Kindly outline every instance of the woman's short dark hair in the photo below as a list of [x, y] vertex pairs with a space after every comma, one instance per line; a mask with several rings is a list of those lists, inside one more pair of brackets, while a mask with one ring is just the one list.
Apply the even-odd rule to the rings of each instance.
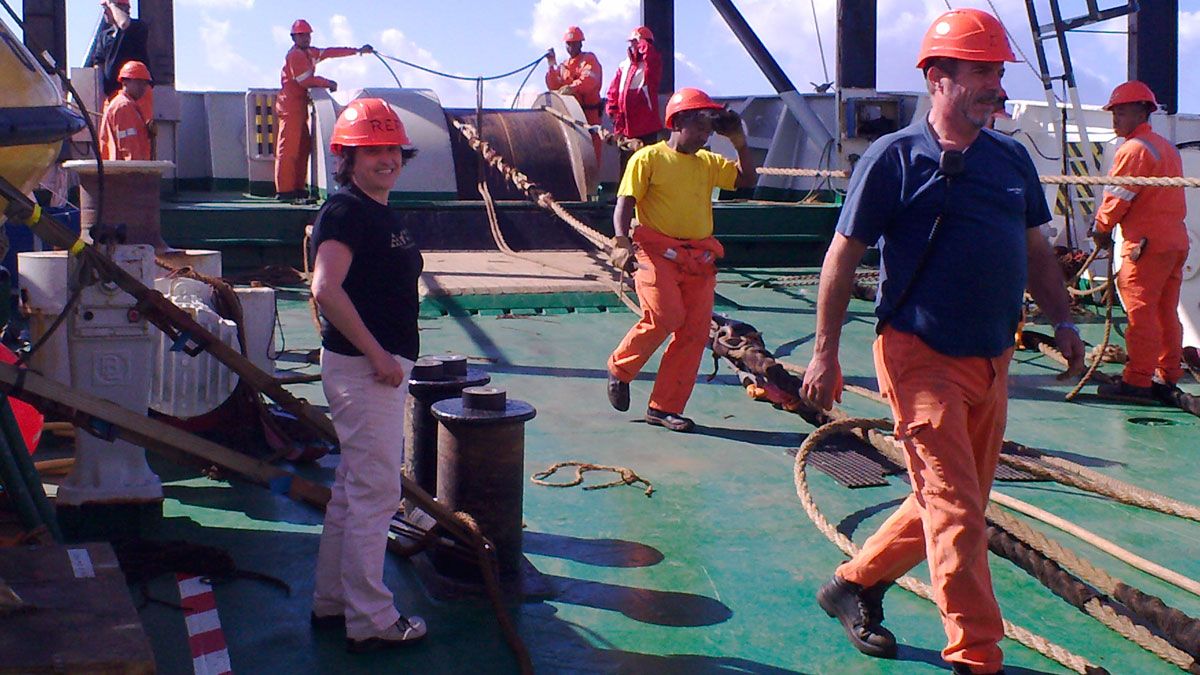
[[[341, 187], [349, 186], [352, 182], [353, 172], [357, 147], [353, 146], [342, 146], [338, 162], [337, 167], [333, 175], [334, 180], [337, 185]], [[413, 148], [404, 148], [402, 151], [402, 166], [404, 166], [417, 155], [417, 149]]]

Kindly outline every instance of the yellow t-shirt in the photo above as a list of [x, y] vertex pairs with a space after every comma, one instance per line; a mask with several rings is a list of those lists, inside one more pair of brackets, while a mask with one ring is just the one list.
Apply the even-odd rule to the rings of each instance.
[[711, 236], [713, 229], [712, 206], [712, 191], [714, 187], [730, 190], [734, 189], [738, 173], [737, 164], [720, 155], [702, 149], [691, 155], [671, 149], [666, 142], [660, 142], [638, 150], [629, 160], [618, 190], [618, 196], [632, 196], [636, 201], [635, 214], [639, 223], [673, 238], [696, 240]]

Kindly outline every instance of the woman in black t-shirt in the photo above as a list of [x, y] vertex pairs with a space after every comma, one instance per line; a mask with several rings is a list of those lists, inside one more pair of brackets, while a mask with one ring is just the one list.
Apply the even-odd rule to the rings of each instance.
[[403, 645], [424, 637], [426, 625], [420, 617], [402, 615], [393, 605], [393, 596], [383, 581], [384, 556], [390, 522], [400, 501], [404, 406], [407, 392], [407, 373], [420, 350], [417, 330], [418, 282], [423, 260], [409, 232], [386, 203], [405, 163], [415, 155], [400, 119], [387, 103], [379, 99], [356, 99], [342, 112], [335, 125], [330, 151], [341, 157], [335, 178], [342, 189], [330, 197], [317, 216], [313, 234], [315, 257], [311, 290], [321, 313], [322, 382], [342, 451], [320, 541], [311, 621], [316, 628], [345, 624], [348, 649], [354, 652]]

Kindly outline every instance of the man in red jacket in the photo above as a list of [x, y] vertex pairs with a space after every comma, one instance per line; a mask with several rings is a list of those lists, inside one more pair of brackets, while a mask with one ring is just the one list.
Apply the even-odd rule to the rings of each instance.
[[[638, 138], [648, 145], [658, 142], [664, 127], [659, 110], [658, 90], [661, 79], [662, 59], [654, 43], [653, 33], [646, 26], [640, 26], [631, 33], [626, 58], [620, 64], [607, 92], [606, 111], [613, 122], [613, 129], [617, 133], [630, 138]], [[622, 150], [620, 155], [622, 175], [629, 157], [633, 153]]]
[[307, 162], [311, 149], [311, 137], [308, 125], [309, 88], [322, 88], [336, 91], [337, 85], [334, 81], [315, 75], [316, 64], [325, 59], [372, 53], [373, 49], [369, 44], [359, 48], [336, 47], [320, 49], [311, 46], [312, 28], [307, 21], [300, 19], [292, 23], [291, 34], [294, 44], [288, 53], [281, 74], [282, 88], [275, 101], [275, 109], [279, 124], [276, 146], [275, 177], [277, 197], [282, 200], [306, 198], [305, 186]]
[[[553, 49], [547, 52], [549, 68], [545, 78], [547, 88], [562, 95], [573, 96], [581, 106], [588, 124], [599, 125], [601, 120], [601, 111], [600, 92], [602, 84], [602, 68], [594, 53], [582, 51], [584, 35], [578, 26], [569, 26], [563, 38], [569, 59], [565, 62], [558, 65]], [[601, 156], [601, 142], [599, 136], [593, 133], [592, 139], [598, 167]]]

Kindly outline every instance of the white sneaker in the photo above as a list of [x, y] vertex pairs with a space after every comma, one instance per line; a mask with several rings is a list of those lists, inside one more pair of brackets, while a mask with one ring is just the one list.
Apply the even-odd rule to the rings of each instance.
[[347, 651], [357, 653], [402, 646], [416, 642], [424, 638], [427, 633], [425, 620], [418, 616], [406, 617], [402, 615], [395, 623], [384, 630], [381, 634], [361, 640], [347, 639]]

